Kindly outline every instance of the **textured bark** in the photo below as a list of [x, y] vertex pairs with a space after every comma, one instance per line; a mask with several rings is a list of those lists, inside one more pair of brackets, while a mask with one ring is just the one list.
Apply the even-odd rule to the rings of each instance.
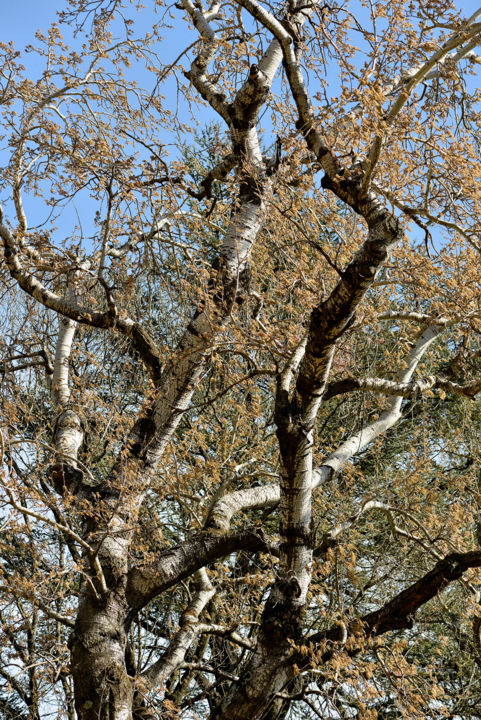
[[264, 610], [256, 648], [246, 668], [243, 672], [232, 696], [227, 698], [212, 716], [217, 720], [243, 720], [249, 718], [257, 720], [263, 717], [277, 693], [283, 690], [296, 675], [292, 659], [292, 642], [300, 639], [301, 635], [302, 617], [299, 613], [298, 602], [300, 589], [297, 581], [294, 577], [291, 582], [287, 580], [278, 580], [272, 589]]
[[[440, 559], [432, 569], [417, 581], [387, 602], [380, 608], [359, 618], [354, 619], [348, 629], [348, 636], [343, 638], [344, 629], [339, 627], [332, 628], [326, 632], [312, 634], [306, 638], [306, 642], [315, 644], [328, 640], [345, 642], [349, 636], [354, 637], [378, 636], [391, 631], [409, 628], [413, 626], [417, 610], [438, 594], [450, 583], [461, 578], [468, 569], [481, 567], [481, 551], [472, 551], [465, 553], [452, 553]], [[301, 655], [296, 655], [296, 660], [305, 666], [307, 661]], [[326, 662], [332, 657], [332, 650], [328, 650], [323, 657]], [[356, 643], [352, 643], [351, 653], [359, 652], [359, 647]]]
[[[401, 419], [401, 405], [404, 395], [403, 388], [410, 387], [410, 379], [427, 351], [440, 335], [444, 328], [444, 323], [429, 326], [421, 334], [405, 361], [405, 368], [399, 373], [397, 382], [384, 381], [395, 396], [390, 401], [378, 419], [367, 425], [358, 433], [351, 436], [334, 451], [324, 459], [323, 464], [312, 471], [311, 489], [321, 486], [338, 474], [355, 455], [361, 452], [374, 440], [383, 435]], [[218, 499], [211, 509], [207, 523], [207, 527], [217, 528], [227, 532], [234, 514], [254, 509], [275, 507], [280, 501], [280, 485], [265, 485], [233, 492]], [[477, 383], [467, 387], [469, 392]], [[456, 387], [452, 392], [458, 392]], [[400, 393], [394, 393], [397, 388]], [[390, 390], [387, 394], [392, 395]]]
[[325, 397], [327, 399], [356, 390], [373, 392], [379, 394], [401, 396], [406, 399], [414, 398], [432, 389], [439, 389], [454, 394], [473, 399], [481, 391], [481, 383], [477, 381], [464, 385], [457, 383], [435, 375], [431, 375], [408, 383], [402, 383], [379, 378], [346, 378], [329, 384]]
[[[204, 370], [207, 355], [216, 335], [228, 317], [239, 291], [239, 278], [247, 266], [252, 247], [264, 218], [265, 207], [263, 198], [270, 184], [262, 172], [263, 161], [254, 124], [272, 81], [264, 73], [252, 68], [249, 77], [225, 116], [225, 102], [212, 93], [212, 88], [204, 73], [212, 55], [214, 39], [206, 21], [196, 9], [186, 0], [184, 5], [193, 18], [205, 41], [203, 49], [187, 74], [199, 90], [230, 124], [239, 162], [248, 164], [242, 171], [238, 206], [226, 231], [217, 267], [213, 269], [210, 296], [194, 315], [169, 362], [156, 382], [156, 396], [135, 424], [111, 474], [110, 488], [102, 488], [102, 501], [105, 515], [110, 517], [99, 546], [99, 558], [109, 587], [108, 598], [102, 598], [98, 610], [85, 591], [80, 600], [79, 617], [88, 617], [92, 627], [104, 624], [103, 603], [110, 604], [118, 596], [133, 607], [141, 607], [163, 587], [156, 579], [152, 589], [145, 583], [141, 594], [132, 591], [132, 577], [127, 589], [128, 560], [134, 527], [151, 477], [190, 402]], [[124, 624], [127, 611], [117, 612], [117, 629], [113, 626], [109, 632], [113, 637], [105, 645], [103, 636], [89, 634], [86, 641], [83, 637], [84, 628], [77, 628], [73, 670], [78, 696], [84, 698], [81, 668], [82, 648], [86, 643], [91, 660], [97, 654], [105, 658], [92, 675], [87, 691], [97, 697], [105, 697], [103, 674], [114, 673], [122, 690], [119, 699], [114, 699], [121, 717], [133, 693], [125, 669], [121, 672], [126, 639]], [[167, 572], [163, 568], [160, 573], [171, 575], [165, 584], [177, 582], [201, 567], [199, 557], [209, 561], [208, 551], [190, 555], [188, 543], [179, 555], [175, 572], [173, 563]], [[99, 528], [87, 523], [86, 533], [93, 543], [99, 535]], [[106, 700], [95, 706], [96, 717], [104, 717], [108, 707]], [[128, 503], [120, 505], [121, 497], [128, 491]], [[242, 541], [235, 544], [231, 549], [241, 549]]]
[[215, 502], [210, 512], [207, 520], [206, 527], [226, 532], [229, 529], [232, 517], [237, 513], [247, 511], [251, 509], [266, 508], [274, 507], [278, 504], [280, 497], [280, 489], [278, 485], [266, 485], [242, 490], [227, 494]]
[[207, 604], [215, 594], [215, 590], [209, 580], [206, 570], [202, 568], [195, 575], [196, 592], [188, 607], [184, 612], [181, 619], [181, 627], [172, 641], [168, 649], [161, 658], [150, 666], [142, 675], [142, 679], [150, 687], [159, 686], [176, 670], [180, 667], [191, 644], [197, 635], [197, 626], [199, 617]]
[[[108, 249], [108, 221], [105, 226], [97, 281], [105, 293], [104, 305], [91, 306], [69, 291], [63, 296], [48, 289], [30, 268], [38, 258], [36, 249], [25, 244], [27, 224], [21, 196], [21, 159], [37, 113], [53, 96], [37, 97], [34, 109], [24, 118], [14, 154], [13, 199], [19, 225], [15, 233], [0, 219], [6, 269], [24, 292], [61, 318], [50, 390], [55, 417], [53, 462], [49, 478], [69, 509], [74, 508], [72, 527], [45, 520], [82, 549], [78, 610], [70, 642], [76, 711], [79, 720], [131, 720], [143, 717], [142, 691], [165, 686], [181, 668], [211, 672], [211, 666], [185, 662], [190, 647], [203, 632], [238, 644], [245, 654], [237, 665], [229, 659], [216, 675], [231, 682], [214, 696], [222, 699], [212, 713], [216, 720], [252, 720], [285, 716], [290, 705], [284, 694], [295, 687], [298, 667], [307, 668], [310, 661], [293, 650], [305, 640], [304, 620], [313, 562], [312, 495], [315, 488], [343, 471], [349, 461], [400, 421], [402, 399], [433, 388], [471, 398], [481, 390], [480, 381], [462, 385], [435, 375], [412, 380], [422, 358], [449, 322], [411, 311], [408, 319], [427, 323], [395, 380], [350, 378], [328, 386], [336, 346], [355, 321], [355, 313], [403, 236], [400, 218], [386, 206], [388, 196], [371, 183], [388, 132], [418, 85], [471, 53], [481, 31], [476, 15], [450, 36], [443, 46], [384, 90], [393, 94], [392, 105], [373, 135], [363, 163], [344, 161], [348, 153], [337, 156], [316, 124], [316, 117], [304, 79], [301, 58], [303, 48], [302, 27], [314, 14], [333, 10], [316, 1], [307, 5], [291, 1], [280, 20], [254, 0], [237, 0], [239, 32], [244, 32], [240, 10], [245, 9], [273, 39], [263, 56], [235, 68], [226, 85], [232, 93], [231, 100], [216, 86], [216, 52], [222, 52], [220, 4], [204, 12], [200, 3], [181, 0], [182, 7], [198, 34], [194, 59], [184, 76], [225, 123], [232, 146], [195, 190], [182, 188], [196, 200], [212, 197], [212, 186], [235, 170], [237, 191], [205, 292], [166, 362], [161, 368], [159, 347], [145, 328], [114, 305], [115, 288], [108, 287], [103, 276], [106, 255], [119, 260], [141, 240]], [[281, 61], [297, 111], [296, 128], [308, 151], [309, 172], [323, 171], [322, 187], [364, 220], [365, 237], [343, 270], [332, 292], [312, 309], [306, 335], [290, 360], [278, 371], [275, 416], [280, 463], [279, 483], [237, 490], [212, 502], [204, 530], [159, 553], [154, 563], [135, 565], [135, 533], [150, 484], [208, 366], [210, 353], [243, 298], [254, 246], [268, 212], [273, 179], [281, 164], [280, 154], [273, 163], [262, 156], [258, 131], [259, 121]], [[122, 334], [130, 340], [154, 383], [104, 481], [94, 478], [78, 457], [85, 436], [81, 413], [69, 386], [69, 363], [77, 323]], [[199, 621], [215, 593], [205, 568], [212, 562], [239, 551], [267, 552], [280, 558], [272, 586], [267, 590], [256, 637], [246, 637], [232, 628]], [[333, 644], [364, 635], [377, 635], [411, 626], [415, 611], [471, 567], [481, 567], [479, 552], [453, 554], [439, 560], [432, 571], [377, 610], [359, 618], [357, 624], [310, 636], [310, 643], [331, 642], [322, 659], [331, 660]], [[128, 636], [134, 616], [161, 593], [193, 575], [185, 611], [167, 649], [138, 678], [128, 658]], [[314, 429], [322, 400], [356, 389], [382, 393], [390, 397], [381, 415], [346, 440], [313, 469]], [[279, 544], [271, 544], [260, 529], [228, 531], [235, 513], [279, 507]], [[394, 524], [392, 507], [371, 499], [325, 534], [316, 554], [321, 557], [367, 510], [382, 510], [395, 533], [409, 535]], [[18, 503], [7, 487], [12, 508], [43, 522], [41, 514]], [[169, 210], [143, 239], [156, 237], [169, 215]], [[98, 256], [85, 269], [93, 277]], [[244, 80], [232, 91], [236, 75]], [[84, 80], [69, 88], [78, 91]], [[47, 503], [50, 512], [61, 513]]]
[[163, 552], [155, 564], [144, 568], [132, 568], [128, 574], [127, 597], [131, 608], [137, 610], [144, 606], [150, 599], [212, 562], [233, 552], [242, 550], [261, 551], [268, 551], [269, 547], [263, 534], [260, 530], [243, 530], [235, 533], [213, 535], [208, 531], [199, 533], [177, 547]]
[[132, 714], [134, 687], [134, 679], [127, 674], [125, 659], [128, 627], [126, 622], [128, 610], [121, 585], [100, 600], [85, 590], [80, 602], [75, 628], [70, 640], [72, 664], [71, 669], [74, 680], [75, 706], [79, 720], [97, 720], [102, 717], [111, 720], [130, 720]]
[[[101, 560], [108, 584], [108, 593], [93, 593], [92, 586], [84, 586], [74, 631], [71, 637], [72, 673], [74, 678], [76, 709], [80, 720], [106, 717], [115, 720], [125, 720], [131, 717], [135, 687], [134, 677], [129, 676], [125, 659], [129, 626], [135, 613], [153, 597], [216, 559], [242, 549], [256, 551], [267, 549], [265, 539], [262, 534], [246, 531], [228, 536], [213, 536], [203, 532], [190, 542], [165, 553], [154, 567], [141, 570], [133, 569], [128, 575], [124, 565], [125, 549], [123, 544], [110, 543]], [[198, 596], [186, 613], [186, 622], [164, 657], [151, 667], [142, 679], [148, 685], [154, 685], [167, 678], [183, 660], [183, 656], [196, 632], [192, 624], [214, 592], [205, 575], [200, 575]]]

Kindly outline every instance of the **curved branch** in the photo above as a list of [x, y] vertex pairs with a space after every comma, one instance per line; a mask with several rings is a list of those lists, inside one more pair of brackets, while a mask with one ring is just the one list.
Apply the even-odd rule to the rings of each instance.
[[[339, 473], [349, 460], [364, 449], [378, 437], [386, 433], [390, 428], [394, 426], [401, 416], [402, 395], [396, 394], [388, 406], [377, 419], [363, 428], [356, 434], [347, 439], [344, 443], [326, 459], [316, 473], [314, 479], [314, 488], [325, 481], [334, 474]], [[401, 384], [408, 383], [425, 353], [444, 328], [437, 325], [432, 325], [424, 330], [408, 357], [405, 369], [399, 373], [398, 380]]]
[[215, 594], [215, 589], [210, 582], [206, 571], [204, 567], [196, 573], [195, 579], [197, 587], [191, 602], [182, 615], [180, 629], [175, 635], [168, 648], [159, 660], [154, 663], [143, 672], [141, 677], [148, 687], [152, 688], [160, 685], [176, 671], [184, 662], [187, 651], [198, 634], [199, 630], [198, 619], [205, 607]]
[[[349, 625], [348, 629], [350, 637], [367, 635], [378, 636], [394, 630], [409, 629], [413, 627], [416, 612], [452, 582], [461, 578], [466, 571], [472, 568], [481, 567], [481, 550], [464, 553], [451, 553], [440, 559], [430, 571], [410, 586], [399, 593], [380, 608], [352, 621]], [[341, 629], [337, 626], [325, 632], [316, 633], [306, 638], [304, 642], [316, 644], [328, 640], [337, 641], [341, 639]], [[328, 660], [332, 655], [332, 649], [323, 654], [323, 660]], [[355, 653], [358, 649], [355, 643], [351, 651]], [[305, 667], [307, 659], [299, 658]]]
[[[402, 395], [396, 394], [379, 418], [363, 428], [360, 432], [351, 436], [323, 461], [312, 473], [312, 489], [325, 483], [342, 470], [351, 458], [366, 448], [369, 444], [389, 430], [401, 418]], [[234, 514], [249, 510], [275, 507], [280, 501], [280, 485], [272, 484], [235, 491], [223, 496], [212, 507], [206, 525], [207, 527], [227, 531]], [[406, 367], [398, 376], [398, 386], [408, 384], [422, 357], [444, 328], [442, 324], [433, 324], [422, 333], [407, 359]]]
[[90, 307], [77, 304], [50, 291], [33, 275], [23, 267], [13, 235], [3, 221], [3, 215], [0, 208], [0, 236], [4, 244], [4, 254], [6, 263], [11, 275], [25, 292], [46, 307], [69, 319], [82, 324], [103, 329], [116, 329], [129, 338], [151, 373], [153, 379], [157, 382], [160, 372], [159, 352], [154, 341], [143, 327], [129, 318], [116, 316], [109, 311], [103, 312], [94, 310]]
[[434, 548], [427, 545], [423, 539], [407, 531], [395, 524], [393, 514], [398, 513], [408, 518], [416, 524], [424, 533], [428, 542], [433, 543], [428, 534], [419, 521], [408, 512], [400, 508], [396, 508], [382, 502], [374, 500], [366, 499], [361, 505], [358, 510], [345, 520], [337, 524], [325, 533], [320, 544], [314, 551], [314, 556], [318, 557], [326, 554], [328, 550], [337, 544], [339, 536], [344, 532], [349, 529], [360, 519], [363, 514], [372, 510], [379, 510], [385, 514], [388, 520], [392, 533], [399, 535], [417, 543], [425, 550], [438, 559], [442, 557]]
[[326, 400], [339, 395], [358, 390], [391, 396], [400, 396], [406, 399], [413, 398], [433, 389], [437, 389], [449, 393], [466, 397], [472, 400], [481, 390], [481, 379], [464, 385], [451, 381], [436, 375], [431, 375], [408, 383], [397, 382], [378, 378], [357, 378], [349, 377], [329, 383], [324, 396]]
[[269, 545], [261, 529], [245, 530], [228, 534], [214, 534], [208, 531], [203, 531], [195, 535], [181, 545], [165, 551], [161, 553], [158, 561], [143, 568], [132, 568], [129, 573], [127, 591], [128, 602], [132, 609], [136, 611], [142, 608], [155, 596], [209, 564], [220, 558], [241, 550], [248, 550], [252, 552], [269, 552]]
[[206, 71], [214, 55], [217, 45], [215, 34], [209, 24], [208, 19], [190, 0], [181, 0], [182, 4], [200, 35], [203, 42], [203, 47], [196, 59], [192, 62], [190, 70], [185, 73], [186, 77], [190, 80], [200, 94], [225, 121], [228, 125], [229, 121], [229, 106], [225, 99], [225, 95], [218, 90], [214, 83], [209, 80], [206, 75]]

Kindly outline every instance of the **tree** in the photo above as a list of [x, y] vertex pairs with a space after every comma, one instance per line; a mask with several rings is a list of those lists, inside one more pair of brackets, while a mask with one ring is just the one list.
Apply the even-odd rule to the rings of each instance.
[[200, 717], [228, 720], [293, 717], [398, 718], [480, 717], [479, 505], [480, 288], [479, 283], [479, 92], [473, 81], [481, 38], [480, 10], [467, 18], [449, 2], [261, 4], [255, 0], [156, 6], [156, 20], [145, 34], [120, 0], [72, 0], [46, 36], [38, 33], [33, 74], [42, 63], [40, 79], [28, 79], [13, 44], [2, 44], [3, 169], [0, 235], [3, 245], [2, 345], [1, 712], [8, 718], [68, 717], [83, 720]]

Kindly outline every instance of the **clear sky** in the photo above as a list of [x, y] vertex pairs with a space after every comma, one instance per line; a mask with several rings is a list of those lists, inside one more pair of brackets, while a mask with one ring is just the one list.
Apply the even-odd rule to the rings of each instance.
[[46, 30], [56, 18], [56, 11], [62, 9], [64, 3], [60, 0], [12, 0], [4, 9], [1, 19], [1, 40], [4, 42], [14, 41], [15, 46], [20, 50], [26, 45], [34, 40], [34, 36], [37, 29]]

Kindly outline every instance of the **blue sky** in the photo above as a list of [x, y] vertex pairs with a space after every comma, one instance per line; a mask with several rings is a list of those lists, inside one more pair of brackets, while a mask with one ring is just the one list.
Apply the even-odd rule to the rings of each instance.
[[[21, 54], [20, 62], [26, 67], [26, 76], [34, 81], [40, 78], [45, 68], [44, 60], [40, 61], [35, 53], [30, 54], [23, 51], [27, 45], [37, 45], [35, 35], [38, 29], [45, 34], [51, 25], [58, 20], [57, 12], [66, 8], [67, 0], [19, 0], [13, 2], [2, 19], [2, 30], [0, 39], [8, 44], [12, 40], [15, 47]], [[82, 215], [82, 230], [88, 235], [95, 230], [88, 218], [93, 219], [94, 211], [86, 193], [80, 193], [73, 203], [66, 204], [58, 217], [59, 236], [68, 235], [78, 223], [78, 215]], [[183, 47], [187, 47], [193, 39], [186, 25], [182, 25], [182, 34], [167, 33], [162, 46], [163, 62], [174, 61]], [[42, 201], [25, 192], [23, 198], [30, 228], [41, 227], [51, 212]], [[154, 14], [152, 1], [147, 0], [144, 10], [139, 13], [127, 2], [123, 15], [135, 18], [136, 31], [139, 35], [150, 30], [152, 23], [158, 21], [158, 16]], [[162, 92], [167, 98], [168, 103], [171, 99], [175, 105], [177, 101], [174, 81], [163, 86]], [[84, 37], [81, 32], [77, 41], [71, 41], [71, 30], [63, 24], [61, 31], [65, 39], [74, 46], [83, 41]], [[3, 197], [8, 216], [13, 220], [13, 210], [8, 197]], [[202, 124], [212, 119], [211, 113], [205, 110], [199, 118]], [[141, 68], [137, 65], [135, 69], [137, 82], [142, 86]], [[150, 88], [155, 79], [150, 74], [146, 80], [146, 88]], [[0, 152], [3, 161], [8, 161], [8, 157], [2, 153], [3, 147]], [[171, 155], [176, 153], [171, 147]]]
[[37, 29], [46, 30], [49, 26], [56, 18], [56, 11], [62, 8], [63, 4], [62, 0], [17, 0], [17, 2], [11, 2], [7, 10], [4, 10], [2, 17], [2, 41], [7, 42], [13, 40], [18, 50], [22, 49], [26, 45], [34, 40], [34, 36]]
[[[66, 0], [18, 0], [14, 0], [3, 14], [2, 19], [2, 31], [0, 36], [3, 42], [13, 41], [17, 50], [22, 51], [25, 46], [31, 43], [35, 44], [35, 33], [38, 28], [45, 32], [56, 19], [57, 11], [64, 9], [66, 4]], [[189, 45], [192, 39], [186, 28], [186, 24], [181, 24], [182, 32], [167, 33], [165, 43], [162, 47], [163, 62], [173, 61], [178, 54], [180, 49]], [[138, 32], [147, 31], [153, 19], [152, 7], [154, 0], [145, 0], [145, 10], [138, 15], [132, 5], [127, 4], [126, 12], [136, 19], [136, 24], [140, 23], [143, 27]], [[43, 221], [45, 208], [34, 198], [26, 198], [27, 211], [31, 209], [31, 225], [35, 226]], [[22, 53], [22, 63], [27, 66], [28, 73], [33, 80], [37, 79], [41, 74], [43, 67], [35, 56]], [[470, 0], [463, 3], [456, 3], [459, 8], [463, 7], [467, 15], [471, 14], [479, 4], [477, 0]], [[172, 100], [175, 108], [177, 98], [173, 85], [164, 87], [162, 93], [167, 96], [167, 103]], [[205, 107], [197, 116], [200, 125], [205, 125], [214, 117]], [[76, 225], [76, 212], [70, 206], [71, 222]], [[269, 121], [267, 115], [263, 120], [263, 125], [268, 126]], [[360, 12], [360, 4], [353, 4]], [[335, 79], [332, 77], [332, 86], [335, 86]], [[63, 214], [63, 223], [67, 219]]]

